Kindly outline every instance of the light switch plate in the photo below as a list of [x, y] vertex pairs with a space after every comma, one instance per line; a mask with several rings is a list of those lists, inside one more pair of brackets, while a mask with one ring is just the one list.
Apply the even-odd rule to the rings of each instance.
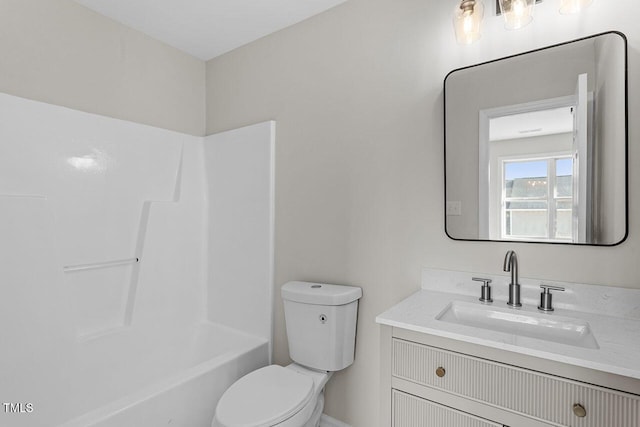
[[459, 216], [462, 214], [461, 211], [461, 201], [447, 201], [446, 204], [446, 215], [449, 216]]

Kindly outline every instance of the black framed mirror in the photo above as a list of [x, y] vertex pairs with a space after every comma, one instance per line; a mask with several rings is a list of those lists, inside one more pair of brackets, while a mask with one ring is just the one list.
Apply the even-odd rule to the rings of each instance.
[[444, 83], [445, 131], [445, 231], [454, 240], [504, 241], [612, 246], [625, 241], [628, 231], [627, 122], [627, 40], [621, 32], [608, 32], [455, 70], [448, 74]]

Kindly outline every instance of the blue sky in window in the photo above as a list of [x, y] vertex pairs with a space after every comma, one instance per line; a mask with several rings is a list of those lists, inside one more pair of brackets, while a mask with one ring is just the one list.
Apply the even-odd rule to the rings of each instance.
[[558, 159], [556, 162], [556, 176], [569, 176], [573, 174], [573, 162], [571, 158], [566, 158], [562, 159]]
[[547, 177], [547, 163], [545, 159], [540, 161], [514, 162], [509, 162], [505, 163], [505, 180], [511, 180], [520, 178]]
[[[537, 161], [513, 162], [505, 162], [505, 179], [510, 180], [522, 178], [532, 178], [547, 177], [547, 160], [535, 160]], [[572, 165], [572, 158], [565, 158], [556, 160], [556, 176], [567, 176], [572, 175], [573, 166]]]

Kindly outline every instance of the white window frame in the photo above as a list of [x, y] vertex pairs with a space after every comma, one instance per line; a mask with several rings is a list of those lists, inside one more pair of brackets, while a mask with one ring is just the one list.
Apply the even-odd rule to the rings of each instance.
[[[479, 151], [478, 156], [479, 162], [478, 173], [478, 226], [479, 238], [483, 240], [501, 240], [499, 233], [491, 225], [491, 212], [495, 212], [491, 202], [494, 198], [490, 196], [491, 190], [490, 179], [491, 175], [490, 156], [490, 121], [495, 118], [544, 110], [576, 106], [576, 96], [565, 96], [524, 103], [479, 110]], [[590, 128], [587, 141], [588, 147], [584, 148], [587, 155], [586, 163], [591, 169], [591, 161], [592, 133]], [[575, 192], [580, 186], [574, 186], [574, 200], [590, 200], [589, 192], [591, 185], [587, 182], [586, 189], [582, 186], [586, 194], [576, 196]], [[591, 120], [593, 114], [593, 92], [588, 92], [588, 116]], [[588, 224], [590, 219], [590, 209], [586, 208], [587, 212], [582, 215], [588, 218], [584, 222]], [[586, 233], [588, 238], [590, 231], [587, 227]], [[585, 176], [590, 177], [591, 173], [587, 172]], [[574, 231], [574, 242], [576, 236]]]
[[[560, 152], [546, 153], [533, 156], [529, 155], [517, 156], [502, 156], [498, 158], [501, 170], [501, 196], [499, 200], [500, 222], [500, 236], [502, 240], [523, 241], [568, 242], [572, 242], [576, 240], [574, 228], [572, 225], [572, 234], [571, 238], [559, 238], [553, 237], [556, 233], [556, 226], [557, 200], [562, 199], [570, 200], [572, 204], [576, 194], [576, 189], [572, 188], [572, 197], [556, 197], [555, 189], [557, 185], [556, 166], [556, 161], [560, 159], [573, 159], [573, 155], [571, 151]], [[508, 201], [506, 195], [506, 189], [505, 164], [519, 162], [531, 162], [534, 161], [546, 161], [547, 165], [547, 194], [546, 198], [535, 198], [536, 201], [545, 201], [547, 204], [547, 233], [546, 237], [531, 236], [512, 236], [506, 234], [506, 205]], [[572, 216], [572, 224], [576, 217]]]

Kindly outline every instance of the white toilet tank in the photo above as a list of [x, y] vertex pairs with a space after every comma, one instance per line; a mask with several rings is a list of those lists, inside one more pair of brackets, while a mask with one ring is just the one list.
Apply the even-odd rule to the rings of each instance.
[[307, 367], [325, 371], [339, 371], [351, 365], [354, 360], [358, 299], [362, 296], [362, 289], [358, 287], [294, 281], [285, 284], [281, 290], [283, 300], [290, 357], [294, 362]]

